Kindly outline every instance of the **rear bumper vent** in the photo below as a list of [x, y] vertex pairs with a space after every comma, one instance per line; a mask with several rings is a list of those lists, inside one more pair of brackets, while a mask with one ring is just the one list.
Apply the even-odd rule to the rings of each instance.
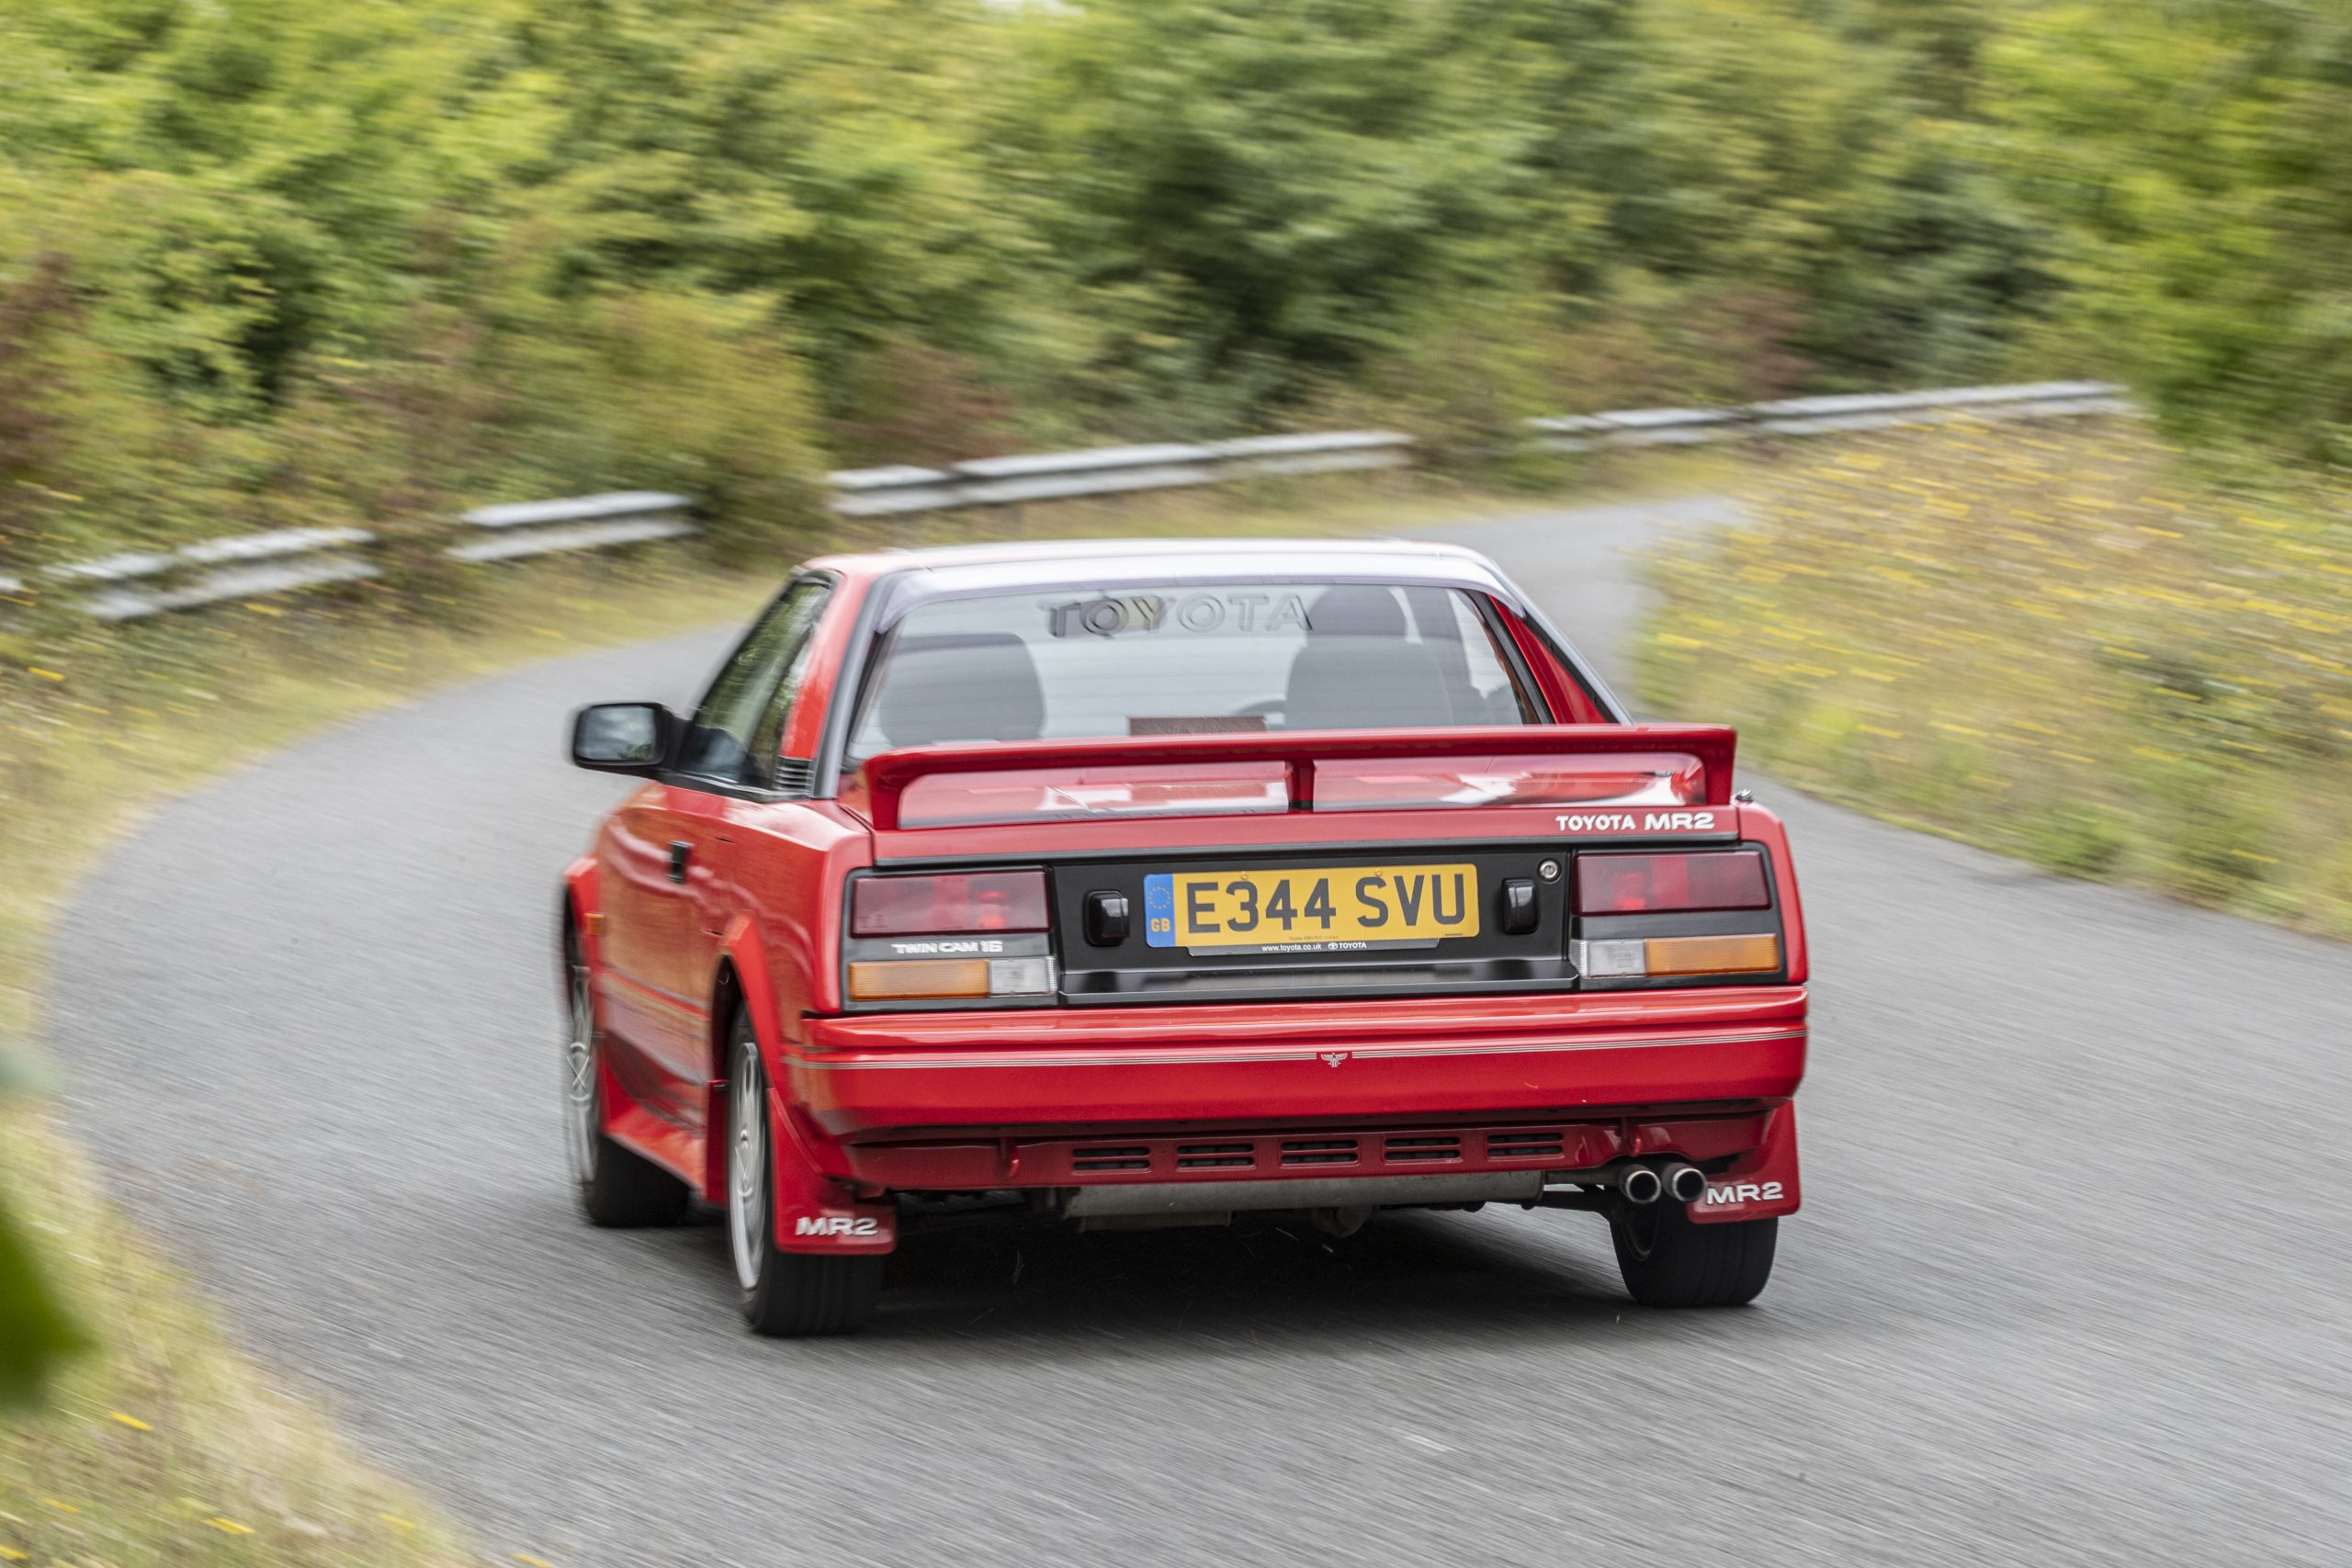
[[1565, 1153], [1564, 1135], [1559, 1129], [1539, 1129], [1489, 1134], [1485, 1140], [1488, 1159], [1522, 1158], [1558, 1158]]
[[[961, 1190], [1313, 1182], [1372, 1194], [1381, 1189], [1346, 1187], [1349, 1182], [1394, 1179], [1430, 1185], [1476, 1172], [1594, 1171], [1623, 1158], [1671, 1155], [1702, 1167], [1761, 1146], [1773, 1111], [1745, 1111], [1641, 1122], [1635, 1131], [1623, 1113], [1596, 1111], [1587, 1119], [1457, 1121], [1453, 1122], [1266, 1126], [1191, 1123], [1179, 1128], [1105, 1127], [1075, 1135], [1012, 1133], [997, 1137], [925, 1138], [853, 1145], [859, 1179], [909, 1190]], [[943, 1182], [936, 1173], [952, 1159], [958, 1180]]]
[[1176, 1165], [1179, 1169], [1248, 1168], [1256, 1164], [1255, 1145], [1248, 1142], [1178, 1144]]
[[1071, 1167], [1074, 1171], [1086, 1172], [1148, 1170], [1151, 1168], [1151, 1148], [1148, 1145], [1080, 1147], [1072, 1151]]

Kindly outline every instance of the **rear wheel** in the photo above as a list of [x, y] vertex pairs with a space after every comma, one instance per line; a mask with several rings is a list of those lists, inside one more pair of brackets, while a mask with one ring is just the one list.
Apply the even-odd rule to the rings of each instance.
[[1660, 1202], [1644, 1207], [1625, 1207], [1611, 1217], [1611, 1232], [1621, 1272], [1628, 1291], [1639, 1303], [1656, 1307], [1701, 1307], [1739, 1305], [1750, 1302], [1765, 1288], [1773, 1265], [1778, 1221], [1772, 1218], [1701, 1225], [1692, 1222], [1681, 1203]]
[[574, 931], [566, 937], [568, 1034], [565, 1051], [567, 1155], [582, 1206], [591, 1223], [605, 1227], [639, 1227], [674, 1224], [685, 1214], [691, 1195], [684, 1182], [613, 1140], [605, 1132], [601, 1068], [589, 971]]
[[728, 1142], [729, 1242], [745, 1320], [757, 1334], [787, 1337], [853, 1333], [865, 1326], [874, 1310], [883, 1280], [884, 1258], [877, 1256], [785, 1253], [774, 1245], [774, 1152], [770, 1144], [763, 1070], [748, 1016], [738, 1010], [730, 1035]]

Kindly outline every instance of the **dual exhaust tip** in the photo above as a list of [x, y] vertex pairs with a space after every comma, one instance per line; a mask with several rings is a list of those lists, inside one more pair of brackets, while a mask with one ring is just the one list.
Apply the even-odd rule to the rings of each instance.
[[1688, 1203], [1702, 1201], [1707, 1190], [1707, 1177], [1698, 1167], [1678, 1161], [1660, 1168], [1638, 1165], [1626, 1168], [1616, 1180], [1622, 1197], [1630, 1204], [1645, 1208], [1668, 1197], [1679, 1202]]

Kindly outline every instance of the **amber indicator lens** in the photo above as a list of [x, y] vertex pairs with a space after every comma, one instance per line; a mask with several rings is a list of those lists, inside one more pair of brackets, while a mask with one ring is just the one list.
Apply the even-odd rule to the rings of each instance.
[[1649, 976], [1711, 975], [1770, 972], [1780, 968], [1781, 955], [1778, 938], [1770, 934], [1655, 938], [1645, 942], [1646, 972]]
[[1053, 960], [1041, 956], [974, 960], [867, 961], [850, 964], [848, 976], [851, 1001], [876, 1001], [1049, 996], [1056, 987]]
[[1739, 849], [1673, 853], [1582, 853], [1575, 859], [1577, 912], [1588, 915], [1766, 908], [1771, 904], [1761, 850]]
[[876, 962], [852, 963], [848, 971], [849, 997], [854, 1001], [933, 999], [956, 998], [983, 998], [989, 994], [989, 965], [987, 960], [965, 961]]
[[1046, 875], [1041, 870], [865, 877], [852, 885], [852, 933], [859, 937], [1046, 931], [1048, 923]]

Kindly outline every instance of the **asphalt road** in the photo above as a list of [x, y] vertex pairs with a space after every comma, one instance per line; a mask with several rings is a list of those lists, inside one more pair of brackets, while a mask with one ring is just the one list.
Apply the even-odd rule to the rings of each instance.
[[[1815, 935], [1818, 1013], [1804, 1124], [1808, 1208], [1783, 1226], [1777, 1279], [1750, 1310], [1675, 1315], [1628, 1304], [1593, 1216], [1512, 1212], [1389, 1217], [1346, 1243], [1271, 1227], [1084, 1237], [1023, 1219], [910, 1240], [876, 1325], [850, 1341], [764, 1343], [740, 1328], [719, 1228], [610, 1235], [578, 1221], [562, 1175], [552, 916], [556, 874], [616, 787], [560, 764], [561, 716], [577, 700], [689, 694], [720, 642], [702, 636], [522, 671], [344, 728], [160, 811], [85, 886], [58, 941], [53, 1025], [78, 1121], [136, 1207], [193, 1265], [255, 1348], [323, 1393], [370, 1450], [473, 1523], [492, 1559], [521, 1550], [559, 1563], [1318, 1564], [2331, 1562], [2352, 1561], [2352, 951], [2034, 872], [1758, 786], [1791, 820]], [[1532, 516], [1449, 532], [1498, 555], [1580, 642], [1612, 646], [1633, 611], [1624, 547], [1724, 515], [1719, 502]]]

